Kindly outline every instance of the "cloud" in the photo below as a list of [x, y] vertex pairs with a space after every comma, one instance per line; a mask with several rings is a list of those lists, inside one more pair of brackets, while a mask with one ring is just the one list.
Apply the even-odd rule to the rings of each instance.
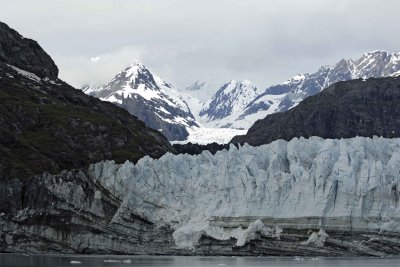
[[195, 80], [205, 80], [217, 86], [231, 79], [240, 80], [247, 78], [253, 81], [261, 88], [284, 80], [298, 73], [313, 71], [321, 65], [332, 64], [342, 58], [353, 58], [371, 50], [382, 49], [390, 51], [399, 51], [400, 35], [396, 34], [400, 19], [397, 13], [400, 8], [400, 2], [396, 0], [351, 0], [287, 0], [275, 1], [253, 0], [240, 1], [234, 0], [212, 0], [194, 1], [172, 0], [137, 0], [133, 1], [115, 0], [41, 0], [33, 1], [11, 1], [0, 10], [0, 15], [9, 25], [28, 37], [34, 38], [53, 56], [60, 69], [60, 77], [76, 86], [85, 83], [102, 83], [110, 79], [134, 59], [139, 59], [163, 78], [183, 88]]
[[96, 56], [89, 57], [84, 54], [66, 56], [62, 54], [56, 54], [52, 55], [55, 60], [60, 67], [60, 72], [59, 76], [62, 77], [74, 86], [78, 88], [85, 84], [102, 84], [111, 80], [115, 75], [132, 62], [137, 59], [142, 60], [144, 54], [146, 53], [144, 49], [138, 46], [127, 46], [123, 47], [119, 47], [115, 49]]
[[96, 62], [100, 60], [102, 58], [99, 56], [94, 56], [96, 57], [92, 57], [89, 59], [93, 62]]

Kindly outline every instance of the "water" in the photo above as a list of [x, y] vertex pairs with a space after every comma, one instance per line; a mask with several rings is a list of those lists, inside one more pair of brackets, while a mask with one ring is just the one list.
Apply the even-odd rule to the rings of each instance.
[[25, 267], [29, 266], [42, 267], [56, 267], [60, 266], [79, 267], [90, 266], [127, 267], [131, 266], [140, 267], [207, 267], [211, 266], [216, 267], [226, 266], [259, 267], [263, 266], [274, 267], [306, 266], [310, 267], [314, 266], [333, 267], [347, 266], [352, 267], [360, 266], [364, 267], [381, 266], [379, 267], [400, 266], [400, 258], [330, 258], [312, 257], [308, 258], [296, 257], [272, 258], [274, 257], [174, 257], [140, 256], [82, 256], [84, 255], [72, 256], [38, 255], [8, 254], [0, 254], [0, 267]]

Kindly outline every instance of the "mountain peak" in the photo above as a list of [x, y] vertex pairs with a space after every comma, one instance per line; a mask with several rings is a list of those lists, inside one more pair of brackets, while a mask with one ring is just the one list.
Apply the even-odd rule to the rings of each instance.
[[131, 64], [118, 74], [106, 85], [98, 87], [94, 86], [83, 88], [84, 92], [90, 94], [103, 100], [118, 104], [129, 112], [145, 122], [147, 126], [157, 130], [162, 130], [162, 133], [170, 140], [182, 140], [187, 137], [188, 133], [185, 127], [197, 126], [197, 123], [187, 104], [183, 99], [179, 90], [175, 89], [172, 84], [166, 82], [154, 74], [148, 69], [138, 60], [134, 60]]
[[140, 60], [136, 59], [134, 59], [129, 66], [132, 67], [144, 67], [144, 66]]
[[250, 80], [246, 79], [245, 79], [240, 83], [247, 85], [252, 85], [252, 82]]
[[134, 76], [132, 75], [137, 76], [137, 73], [143, 70], [148, 70], [141, 62], [140, 60], [136, 60], [136, 59], [132, 61], [129, 66], [128, 66], [121, 72], [125, 72], [127, 77]]
[[231, 81], [227, 84], [237, 84], [237, 81], [233, 80], [229, 80]]

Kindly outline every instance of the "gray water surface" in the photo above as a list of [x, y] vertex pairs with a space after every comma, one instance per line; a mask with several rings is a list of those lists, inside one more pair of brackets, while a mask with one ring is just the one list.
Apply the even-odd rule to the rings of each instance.
[[313, 257], [309, 258], [297, 257], [235, 257], [185, 257], [143, 256], [90, 256], [78, 255], [74, 256], [44, 255], [8, 254], [0, 254], [0, 267], [19, 267], [30, 266], [41, 267], [55, 267], [62, 266], [75, 267], [94, 266], [125, 267], [133, 266], [140, 267], [206, 267], [213, 266], [217, 267], [226, 266], [258, 267], [263, 266], [278, 267], [301, 266], [312, 266], [335, 267], [344, 266], [355, 267], [360, 266], [365, 267], [380, 266], [384, 267], [391, 266], [400, 266], [400, 258], [331, 258]]

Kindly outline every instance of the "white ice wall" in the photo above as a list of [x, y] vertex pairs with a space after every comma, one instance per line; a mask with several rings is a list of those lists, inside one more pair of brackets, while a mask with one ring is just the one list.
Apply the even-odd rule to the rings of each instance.
[[[174, 237], [178, 245], [191, 247], [203, 233], [217, 238], [224, 239], [233, 236], [242, 242], [250, 234], [241, 229], [228, 232], [220, 227], [210, 224], [210, 219], [221, 216], [234, 219], [247, 217], [264, 218], [285, 218], [289, 220], [295, 218], [315, 217], [320, 218], [320, 227], [324, 229], [324, 220], [331, 218], [344, 218], [341, 223], [351, 223], [350, 228], [384, 229], [400, 232], [397, 221], [400, 217], [399, 203], [400, 159], [400, 139], [368, 138], [357, 138], [337, 140], [325, 140], [317, 137], [294, 139], [288, 142], [281, 140], [258, 147], [244, 146], [238, 149], [233, 146], [227, 151], [220, 151], [214, 156], [207, 151], [195, 156], [168, 154], [156, 161], [146, 156], [135, 165], [129, 162], [118, 166], [112, 162], [102, 162], [91, 166], [91, 175], [119, 194], [124, 201], [114, 219], [118, 220], [133, 213], [140, 215], [160, 225], [169, 225], [175, 229]], [[282, 230], [277, 228], [260, 226], [261, 221], [255, 221], [250, 227], [275, 235]]]

